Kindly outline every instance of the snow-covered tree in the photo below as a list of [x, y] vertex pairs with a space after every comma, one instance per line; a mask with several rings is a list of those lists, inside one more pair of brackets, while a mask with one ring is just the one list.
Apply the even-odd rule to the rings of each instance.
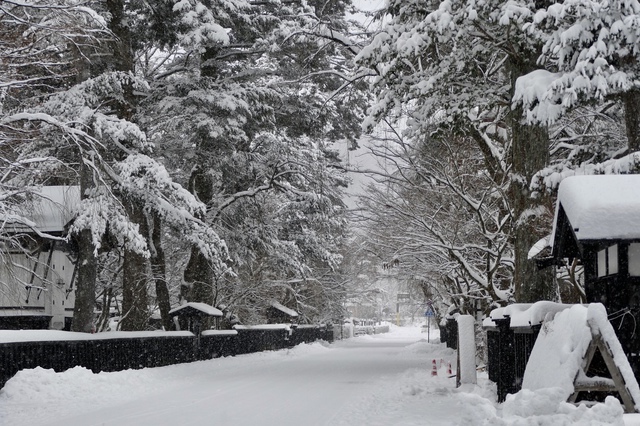
[[[99, 288], [103, 311], [110, 300], [120, 303], [124, 330], [145, 327], [149, 304], [158, 306], [168, 328], [169, 288], [175, 288], [176, 268], [185, 268], [183, 294], [190, 300], [241, 305], [245, 312], [256, 312], [271, 298], [290, 303], [310, 319], [323, 318], [332, 298], [339, 298], [335, 275], [346, 227], [339, 189], [347, 183], [336, 154], [328, 147], [335, 142], [356, 144], [366, 99], [352, 65], [353, 48], [344, 14], [350, 2], [321, 3], [171, 0], [153, 2], [112, 0], [91, 4], [69, 0], [53, 6], [40, 2], [2, 2], [6, 45], [15, 47], [0, 64], [20, 64], [3, 73], [2, 134], [11, 149], [10, 164], [18, 170], [6, 173], [12, 184], [81, 184], [83, 201], [72, 230], [79, 247], [78, 277], [80, 282], [74, 324], [75, 330], [90, 331], [96, 299], [95, 280], [123, 283]], [[156, 301], [148, 299], [147, 289], [154, 280]], [[166, 240], [182, 248], [182, 258], [174, 246], [167, 250]], [[253, 286], [255, 297], [242, 297]], [[32, 34], [20, 44], [18, 34]], [[164, 252], [168, 252], [173, 262], [168, 266]], [[22, 70], [22, 78], [10, 74]]]
[[461, 312], [473, 313], [478, 300], [485, 309], [506, 304], [513, 300], [513, 254], [508, 232], [512, 220], [503, 182], [495, 182], [486, 171], [482, 157], [475, 142], [470, 138], [452, 134], [445, 138], [428, 139], [418, 143], [403, 139], [396, 133], [390, 133], [370, 148], [376, 156], [387, 160], [382, 182], [371, 187], [362, 201], [366, 209], [367, 234], [375, 251], [389, 264], [395, 264], [396, 275], [405, 282], [416, 282], [424, 294], [442, 304], [443, 310], [453, 305]]
[[[225, 304], [229, 309], [263, 289], [263, 300], [272, 297], [294, 297], [295, 289], [287, 284], [314, 277], [312, 265], [333, 267], [337, 265], [336, 248], [344, 226], [337, 187], [346, 184], [329, 144], [337, 140], [356, 143], [365, 97], [351, 86], [350, 65], [351, 54], [348, 47], [327, 36], [329, 29], [344, 31], [343, 14], [345, 3], [318, 5], [235, 2], [209, 8], [185, 23], [193, 31], [206, 26], [207, 13], [229, 30], [219, 40], [178, 36], [180, 49], [171, 52], [160, 62], [149, 61], [148, 73], [153, 76], [154, 95], [144, 102], [153, 114], [147, 117], [146, 128], [163, 155], [163, 161], [181, 176], [190, 191], [207, 204], [208, 212], [202, 219], [214, 225], [228, 243], [234, 272], [219, 276], [197, 252], [192, 252], [185, 273], [184, 296], [191, 300]], [[289, 292], [272, 293], [273, 285]]]
[[[38, 182], [61, 182], [81, 185], [83, 198], [79, 213], [70, 231], [79, 235], [78, 292], [74, 328], [83, 331], [91, 331], [94, 308], [94, 283], [97, 272], [95, 260], [107, 234], [125, 250], [125, 281], [126, 290], [135, 289], [129, 298], [125, 297], [124, 308], [132, 322], [129, 328], [143, 328], [147, 320], [145, 295], [147, 259], [153, 250], [146, 217], [152, 216], [181, 233], [182, 237], [196, 246], [213, 265], [220, 265], [226, 257], [224, 245], [214, 231], [198, 218], [206, 208], [191, 194], [173, 181], [166, 170], [150, 156], [152, 147], [143, 131], [134, 123], [138, 96], [150, 90], [146, 81], [133, 75], [133, 54], [126, 42], [133, 38], [124, 25], [123, 2], [107, 1], [108, 19], [100, 19], [96, 13], [85, 7], [78, 7], [84, 14], [93, 18], [105, 37], [92, 39], [94, 56], [84, 56], [67, 67], [68, 79], [81, 81], [67, 89], [61, 87], [43, 101], [30, 103], [24, 93], [20, 94], [25, 103], [3, 118], [3, 123], [33, 137], [21, 146], [15, 158], [20, 162], [30, 164]], [[74, 8], [66, 5], [58, 7], [43, 7], [45, 11], [52, 9], [67, 17]], [[88, 46], [82, 45], [81, 51], [58, 55], [70, 60], [87, 52]], [[61, 30], [53, 35], [63, 39], [66, 34]], [[33, 158], [49, 160], [34, 164]], [[24, 181], [22, 173], [13, 180]], [[27, 24], [39, 29], [39, 22]], [[39, 11], [39, 6], [25, 5]], [[103, 62], [97, 58], [111, 58]]]
[[571, 0], [553, 4], [536, 11], [532, 21], [525, 26], [525, 31], [545, 45], [537, 62], [545, 68], [524, 76], [520, 79], [514, 101], [523, 104], [529, 109], [527, 117], [530, 122], [550, 123], [577, 106], [595, 102], [618, 100], [623, 106], [629, 152], [638, 151], [640, 147], [640, 106], [638, 92], [639, 71], [637, 41], [640, 30], [640, 3], [632, 1], [616, 1], [601, 3]]
[[387, 9], [390, 18], [383, 28], [359, 54], [360, 63], [375, 69], [378, 75], [374, 83], [378, 97], [367, 123], [369, 129], [384, 119], [407, 119], [404, 137], [413, 138], [415, 143], [431, 134], [434, 123], [444, 128], [451, 127], [458, 133], [472, 138], [483, 157], [486, 169], [494, 182], [504, 182], [511, 222], [507, 228], [514, 250], [515, 300], [528, 301], [556, 298], [552, 277], [547, 272], [539, 271], [527, 258], [529, 248], [547, 231], [536, 224], [549, 212], [550, 202], [544, 198], [532, 199], [529, 184], [534, 175], [548, 163], [549, 141], [547, 127], [522, 120], [522, 108], [511, 104], [517, 78], [539, 68], [536, 61], [543, 45], [523, 31], [523, 25], [531, 21], [537, 6], [533, 3], [497, 0], [484, 2], [445, 1], [441, 2], [391, 1]]

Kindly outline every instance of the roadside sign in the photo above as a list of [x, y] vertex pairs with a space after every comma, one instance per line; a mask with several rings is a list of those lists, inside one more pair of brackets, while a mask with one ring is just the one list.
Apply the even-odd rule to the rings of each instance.
[[429, 302], [428, 305], [426, 312], [425, 310], [425, 316], [427, 319], [427, 329], [428, 333], [427, 338], [428, 344], [430, 341], [430, 324], [431, 318], [435, 316], [435, 314], [432, 306]]
[[411, 295], [408, 293], [398, 293], [397, 296], [397, 301], [407, 301], [411, 300]]

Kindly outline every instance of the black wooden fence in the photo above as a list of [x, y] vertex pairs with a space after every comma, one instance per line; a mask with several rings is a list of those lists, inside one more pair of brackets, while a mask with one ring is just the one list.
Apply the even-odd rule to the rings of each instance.
[[452, 349], [457, 350], [458, 340], [458, 331], [457, 320], [454, 318], [447, 318], [445, 324], [440, 326], [440, 338], [441, 342], [446, 344], [447, 347]]
[[[509, 315], [501, 319], [494, 319], [495, 327], [486, 328], [487, 336], [487, 362], [488, 378], [497, 384], [498, 402], [504, 402], [508, 394], [518, 392], [521, 388], [525, 370], [530, 355], [541, 327], [540, 325], [528, 327], [511, 327]], [[457, 349], [458, 328], [456, 318], [450, 318], [441, 327], [441, 342], [445, 343], [448, 348]]]
[[506, 316], [502, 319], [493, 319], [496, 327], [487, 329], [487, 360], [488, 378], [497, 384], [498, 402], [504, 402], [508, 394], [518, 392], [522, 386], [522, 381], [528, 360], [540, 330], [541, 326], [521, 327], [511, 328], [510, 323], [510, 318]]
[[309, 343], [319, 340], [333, 341], [333, 332], [331, 328], [323, 327], [292, 327], [290, 331], [283, 328], [240, 328], [235, 333], [205, 332], [199, 336], [182, 333], [162, 333], [157, 336], [105, 338], [105, 334], [99, 334], [85, 340], [33, 341], [0, 343], [0, 388], [20, 370], [38, 367], [50, 369], [59, 372], [78, 366], [84, 367], [96, 373], [163, 366], [268, 350], [276, 350], [291, 347], [301, 343]]

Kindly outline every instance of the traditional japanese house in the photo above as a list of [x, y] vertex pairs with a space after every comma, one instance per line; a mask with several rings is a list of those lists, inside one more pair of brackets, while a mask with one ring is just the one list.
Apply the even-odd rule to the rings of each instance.
[[13, 243], [5, 243], [0, 252], [0, 329], [69, 329], [75, 298], [75, 251], [71, 243], [64, 239], [70, 222], [79, 203], [80, 195], [78, 186], [46, 186], [34, 193], [31, 201], [24, 204], [16, 211], [6, 214], [3, 218], [3, 234]]
[[560, 182], [552, 239], [552, 255], [555, 261], [579, 259], [584, 267], [584, 284], [587, 302], [601, 302], [607, 309], [609, 318], [638, 377], [640, 369], [640, 175], [591, 175], [569, 177]]

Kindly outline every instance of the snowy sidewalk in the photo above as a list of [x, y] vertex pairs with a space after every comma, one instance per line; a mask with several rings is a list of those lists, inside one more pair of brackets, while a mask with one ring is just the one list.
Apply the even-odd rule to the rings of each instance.
[[[222, 425], [300, 426], [317, 425], [335, 426], [484, 425], [555, 425], [559, 424], [624, 425], [620, 404], [600, 404], [597, 409], [577, 408], [564, 403], [553, 402], [552, 393], [533, 394], [520, 393], [511, 401], [501, 405], [496, 404], [494, 386], [481, 374], [478, 386], [455, 389], [455, 379], [446, 377], [447, 363], [455, 360], [455, 352], [439, 344], [429, 344], [418, 328], [395, 328], [388, 334], [359, 337], [326, 345], [316, 343], [276, 352], [267, 352], [152, 369], [94, 374], [80, 367], [61, 373], [39, 369], [23, 371], [9, 381], [0, 394], [0, 426], [129, 426], [188, 425], [199, 426]], [[438, 376], [431, 376], [432, 359], [445, 360]], [[637, 415], [624, 415], [626, 425], [640, 425]]]

